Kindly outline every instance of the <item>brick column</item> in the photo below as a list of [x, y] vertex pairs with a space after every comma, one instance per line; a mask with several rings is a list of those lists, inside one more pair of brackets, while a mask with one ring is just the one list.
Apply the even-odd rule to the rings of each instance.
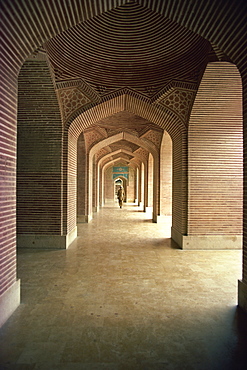
[[87, 183], [87, 167], [85, 142], [83, 133], [79, 136], [77, 146], [77, 222], [85, 222], [87, 218], [86, 213], [87, 206], [87, 202], [88, 200], [86, 195]]
[[87, 185], [87, 193], [86, 195], [88, 199], [87, 204], [86, 214], [87, 218], [87, 222], [89, 222], [92, 220], [93, 214], [93, 168], [94, 168], [93, 164], [93, 160], [94, 154], [93, 156], [90, 152], [88, 155], [87, 153], [87, 166], [88, 170]]
[[243, 265], [242, 280], [239, 280], [238, 285], [238, 305], [247, 313], [247, 75], [245, 79], [246, 80], [242, 80], [243, 88], [243, 110], [244, 126], [243, 131], [244, 135], [244, 184], [243, 188], [244, 188], [243, 206], [244, 210], [243, 225]]
[[21, 69], [18, 80], [18, 150], [17, 173], [17, 221], [18, 247], [45, 248], [67, 248], [68, 244], [67, 235], [63, 235], [62, 193], [62, 136], [63, 128], [57, 99], [46, 60], [27, 60]]
[[163, 137], [160, 150], [160, 189], [161, 194], [160, 201], [161, 215], [171, 215], [172, 211], [172, 206], [171, 208], [172, 202], [172, 142], [170, 137], [168, 133], [164, 131]]
[[0, 108], [0, 200], [0, 291], [0, 328], [20, 304], [20, 280], [17, 280], [16, 267], [16, 129], [17, 107], [17, 77], [14, 73], [10, 74], [10, 69], [2, 63], [1, 70], [1, 77], [4, 82], [2, 85], [2, 94]]
[[144, 186], [143, 199], [143, 203], [144, 201], [143, 206], [145, 212], [148, 205], [148, 163], [146, 160], [144, 164], [143, 179]]
[[95, 156], [93, 159], [93, 193], [92, 202], [93, 212], [97, 212], [98, 210], [98, 177], [97, 166], [95, 160]]
[[189, 126], [188, 144], [189, 158], [188, 166], [189, 170], [188, 233], [184, 238], [183, 248], [190, 249], [238, 249], [242, 247], [242, 160], [242, 94], [240, 74], [235, 66], [226, 62], [209, 63], [204, 74], [192, 111]]
[[141, 175], [142, 170], [142, 166], [140, 163], [140, 166], [138, 168], [138, 206], [141, 206], [142, 196], [141, 191], [142, 193], [142, 173]]
[[153, 209], [152, 218], [153, 222], [157, 222], [157, 220], [159, 212], [159, 207], [160, 189], [159, 191], [160, 185], [160, 178], [159, 173], [160, 167], [160, 163], [158, 155], [154, 158], [153, 159]]
[[147, 207], [153, 207], [153, 194], [154, 188], [153, 190], [154, 172], [154, 160], [152, 155], [150, 154], [149, 153], [148, 166], [148, 200]]

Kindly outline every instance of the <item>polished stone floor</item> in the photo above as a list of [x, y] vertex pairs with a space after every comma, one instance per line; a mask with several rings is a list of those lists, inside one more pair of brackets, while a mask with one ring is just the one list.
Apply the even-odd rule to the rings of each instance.
[[68, 250], [37, 250], [23, 249], [18, 252], [18, 276], [21, 280], [22, 294], [20, 306], [0, 331], [0, 369], [10, 369], [79, 370], [83, 369], [144, 370], [152, 369], [183, 370], [208, 370], [247, 369], [247, 317], [237, 307], [237, 280], [241, 278], [241, 251], [201, 251], [182, 251], [170, 239], [170, 217], [163, 217], [158, 224], [151, 223], [149, 214], [144, 213], [134, 204], [125, 205], [121, 211], [117, 205], [109, 203], [97, 213], [90, 224], [80, 224], [78, 228], [78, 237]]

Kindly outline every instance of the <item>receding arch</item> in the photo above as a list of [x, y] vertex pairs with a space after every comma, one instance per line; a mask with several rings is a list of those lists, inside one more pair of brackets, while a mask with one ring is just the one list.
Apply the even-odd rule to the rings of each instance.
[[[103, 164], [102, 168], [101, 179], [102, 184], [101, 188], [102, 194], [102, 204], [104, 204], [105, 200], [109, 198], [110, 199], [112, 200], [113, 189], [114, 185], [115, 179], [109, 179], [109, 175], [107, 178], [107, 171], [109, 170], [115, 165], [120, 166], [118, 165], [123, 165], [124, 161], [121, 157], [117, 157], [104, 164]], [[130, 178], [128, 178], [128, 179], [121, 174], [117, 174], [117, 178], [123, 179], [122, 180], [124, 184], [125, 194], [125, 199], [127, 199], [128, 195], [128, 189], [131, 184]], [[136, 166], [131, 163], [127, 166], [131, 169], [129, 170], [135, 171], [136, 167]], [[111, 194], [105, 190], [105, 188], [106, 182], [108, 186], [112, 186], [112, 188], [110, 191]]]
[[[108, 158], [114, 155], [123, 153], [128, 154], [139, 159], [140, 161], [142, 160], [142, 156], [140, 154], [136, 153], [134, 153], [125, 149], [120, 149], [109, 153], [105, 155], [98, 161], [98, 165], [101, 166], [102, 162], [106, 160]], [[121, 155], [118, 157], [121, 158]]]
[[[89, 152], [88, 159], [88, 167], [89, 171], [88, 184], [88, 198], [90, 202], [88, 204], [88, 219], [90, 220], [92, 218], [93, 204], [92, 206], [93, 198], [92, 190], [93, 186], [93, 158], [97, 151], [104, 147], [122, 139], [131, 142], [140, 146], [145, 149], [152, 154], [152, 156], [154, 159], [154, 167], [153, 171], [157, 171], [155, 173], [156, 176], [153, 175], [153, 177], [158, 177], [158, 164], [159, 156], [155, 146], [153, 143], [146, 141], [138, 137], [127, 132], [122, 132], [120, 133], [105, 139], [94, 145]], [[158, 184], [154, 182], [155, 189], [156, 191], [153, 191], [154, 201], [153, 200], [154, 208], [153, 206], [154, 220], [158, 219], [157, 218], [157, 191]]]
[[[106, 170], [110, 163], [111, 164], [121, 160], [122, 159], [121, 154], [127, 154], [133, 156], [133, 157], [130, 161], [130, 166], [135, 166], [136, 168], [136, 163], [133, 163], [134, 158], [135, 158], [141, 163], [143, 159], [143, 157], [137, 153], [134, 153], [125, 149], [120, 149], [113, 152], [107, 154], [100, 159], [97, 164], [98, 170], [97, 169], [98, 179], [98, 195], [99, 205], [103, 205], [104, 193], [103, 189], [104, 187], [104, 178], [105, 168]], [[117, 156], [115, 155], [119, 154], [119, 158], [111, 159], [112, 156]], [[111, 160], [104, 163], [104, 162], [109, 158]]]
[[[156, 107], [131, 97], [127, 100], [123, 95], [120, 100], [121, 104], [115, 104], [118, 100], [112, 99], [97, 106], [83, 113], [73, 121], [64, 136], [64, 178], [64, 194], [70, 194], [70, 199], [72, 198], [72, 204], [67, 195], [67, 200], [64, 204], [64, 215], [65, 219], [74, 220], [76, 225], [76, 217], [70, 213], [76, 211], [73, 202], [76, 196], [72, 196], [75, 186], [76, 177], [74, 175], [76, 171], [75, 167], [77, 146], [77, 139], [82, 131], [100, 119], [118, 112], [123, 109], [124, 105], [128, 107], [130, 112], [141, 116], [142, 118], [150, 120], [159, 126], [167, 130], [173, 141], [173, 157], [174, 161], [173, 170], [174, 185], [173, 202], [173, 228], [184, 234], [187, 232], [187, 216], [186, 212], [187, 196], [187, 163], [185, 159], [187, 151], [187, 131], [182, 121], [177, 116], [175, 117], [168, 114], [162, 115], [160, 110]], [[126, 132], [115, 135], [115, 139], [108, 138], [95, 145], [90, 152], [91, 157], [99, 148], [104, 146], [116, 139], [125, 138], [134, 143], [139, 142], [139, 138]], [[146, 147], [149, 153], [151, 152], [155, 160], [155, 171], [158, 171], [157, 156], [154, 145], [150, 142], [142, 140], [146, 144], [140, 146]], [[90, 220], [92, 216], [92, 208], [89, 204], [87, 212]], [[90, 179], [88, 185], [88, 192], [93, 185]], [[158, 205], [156, 199], [154, 202], [156, 208]], [[66, 163], [70, 164], [67, 167]], [[156, 196], [156, 191], [153, 195]]]
[[154, 144], [150, 142], [148, 142], [136, 136], [126, 132], [121, 132], [121, 133], [114, 135], [102, 140], [98, 143], [93, 146], [89, 153], [90, 156], [92, 157], [96, 152], [102, 148], [122, 139], [123, 139], [132, 143], [136, 144], [150, 152], [151, 152], [154, 157], [158, 155], [156, 148]]
[[[127, 1], [115, 0], [93, 2], [91, 7], [87, 7], [87, 2], [76, 0], [67, 3], [61, 2], [61, 12], [64, 16], [60, 20], [46, 1], [42, 3], [45, 14], [39, 9], [39, 4], [33, 5], [32, 1], [26, 0], [18, 3], [11, 0], [4, 0], [1, 5], [3, 41], [1, 45], [3, 62], [1, 70], [3, 77], [2, 111], [3, 117], [1, 145], [1, 154], [5, 170], [2, 180], [9, 184], [10, 193], [7, 198], [2, 201], [1, 205], [7, 214], [8, 222], [4, 227], [8, 228], [8, 238], [4, 242], [6, 246], [10, 246], [13, 253], [15, 247], [13, 243], [15, 236], [15, 211], [15, 170], [16, 166], [15, 157], [16, 141], [15, 137], [16, 119], [17, 74], [24, 60], [38, 47], [47, 40], [78, 23], [128, 2]], [[218, 45], [237, 65], [245, 82], [247, 73], [245, 40], [241, 36], [245, 35], [246, 23], [245, 19], [247, 2], [243, 1], [233, 2], [229, 0], [222, 2], [219, 10], [217, 1], [210, 2], [206, 0], [193, 2], [189, 0], [178, 0], [174, 8], [174, 0], [155, 0], [151, 2], [144, 1], [143, 4], [158, 13], [180, 24], [207, 39], [213, 44]], [[4, 284], [2, 292], [5, 293], [7, 289], [13, 285], [16, 280], [16, 268], [12, 265], [12, 270]], [[246, 124], [246, 101], [245, 99], [244, 112], [244, 120]], [[11, 155], [5, 153], [6, 146], [11, 149]], [[42, 22], [42, 33], [36, 26]], [[247, 278], [247, 270], [245, 266], [244, 273], [245, 282]], [[67, 201], [66, 192], [63, 199]], [[13, 254], [8, 252], [10, 259]], [[67, 166], [66, 157], [64, 166]], [[8, 263], [13, 264], [9, 258]], [[66, 172], [65, 177], [68, 177]]]
[[125, 94], [123, 95], [113, 97], [111, 96], [106, 100], [80, 113], [80, 109], [76, 114], [72, 121], [68, 121], [65, 127], [69, 132], [72, 135], [77, 138], [81, 132], [90, 127], [93, 123], [120, 112], [123, 111], [128, 111], [152, 122], [168, 132], [173, 139], [180, 132], [185, 132], [187, 129], [180, 117], [170, 110], [157, 104], [151, 104], [149, 102], [135, 96]]

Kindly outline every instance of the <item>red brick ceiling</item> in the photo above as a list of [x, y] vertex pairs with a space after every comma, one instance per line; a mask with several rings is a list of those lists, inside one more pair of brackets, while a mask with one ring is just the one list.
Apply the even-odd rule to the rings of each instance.
[[77, 78], [81, 78], [96, 89], [101, 95], [108, 91], [118, 88], [128, 87], [139, 91], [153, 94], [168, 82], [173, 79], [188, 81], [195, 80], [199, 74], [194, 72], [203, 67], [211, 49], [210, 43], [201, 37], [154, 12], [135, 3], [128, 3], [78, 25], [53, 38], [45, 44], [57, 81]]
[[[66, 119], [73, 113], [67, 100], [69, 96], [73, 95], [75, 112], [82, 101], [95, 104], [108, 95], [126, 88], [150, 99], [150, 103], [160, 101], [164, 104], [163, 97], [167, 95], [167, 88], [172, 100], [175, 87], [186, 83], [186, 95], [192, 89], [191, 98], [187, 102], [189, 112], [207, 62], [225, 57], [219, 48], [212, 46], [208, 41], [196, 34], [135, 1], [131, 1], [123, 5], [103, 13], [74, 26], [52, 38], [43, 45], [50, 62], [54, 80], [58, 90], [68, 87], [76, 81], [78, 88], [61, 103], [67, 111], [62, 113]], [[90, 129], [91, 133], [85, 133], [85, 141], [102, 134], [102, 139], [122, 131], [127, 131], [140, 137], [150, 130], [157, 136], [158, 126], [126, 111], [115, 115], [98, 122], [94, 122]], [[164, 100], [169, 102], [168, 107], [181, 117], [181, 112], [168, 99]], [[121, 149], [123, 143], [119, 142], [113, 147], [107, 149], [111, 151]], [[65, 94], [60, 90], [59, 99]], [[119, 158], [123, 160], [123, 154], [119, 153]], [[80, 103], [76, 98], [81, 94]], [[184, 119], [187, 119], [184, 112]]]

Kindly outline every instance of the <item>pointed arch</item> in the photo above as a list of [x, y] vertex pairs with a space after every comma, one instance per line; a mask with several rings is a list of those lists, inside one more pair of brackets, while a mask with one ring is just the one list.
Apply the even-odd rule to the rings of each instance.
[[[97, 0], [89, 4], [87, 0], [72, 0], [68, 2], [60, 1], [60, 8], [61, 18], [58, 17], [53, 7], [49, 1], [42, 1], [34, 4], [33, 0], [23, 0], [22, 2], [14, 0], [2, 0], [1, 5], [1, 13], [3, 41], [0, 46], [2, 59], [1, 72], [2, 76], [3, 100], [1, 110], [2, 120], [1, 129], [3, 134], [0, 139], [1, 157], [1, 162], [4, 169], [3, 176], [3, 183], [8, 185], [8, 189], [2, 189], [1, 209], [6, 216], [3, 225], [3, 232], [8, 231], [7, 236], [2, 240], [9, 253], [5, 263], [10, 267], [2, 282], [1, 294], [7, 294], [7, 290], [17, 285], [16, 274], [16, 263], [13, 257], [15, 253], [15, 210], [16, 143], [17, 79], [18, 73], [25, 59], [47, 40], [71, 27], [92, 17], [127, 3], [127, 0], [107, 0], [103, 1]], [[231, 58], [239, 69], [243, 80], [244, 96], [244, 128], [246, 124], [247, 115], [246, 92], [247, 74], [246, 61], [246, 12], [247, 2], [242, 0], [235, 1], [229, 0], [219, 2], [215, 0], [211, 1], [205, 0], [200, 1], [182, 0], [177, 0], [174, 7], [174, 0], [142, 0], [143, 5], [200, 35], [217, 46]], [[19, 305], [18, 290], [17, 286], [15, 295], [16, 301], [12, 299], [13, 303], [11, 310], [7, 309], [0, 324], [4, 322], [12, 312]], [[247, 260], [244, 259], [244, 281], [247, 282]], [[64, 170], [64, 181], [68, 181], [67, 170]], [[66, 169], [68, 165], [66, 155], [63, 164]], [[245, 223], [244, 230], [246, 229], [246, 209], [245, 207], [244, 219]], [[64, 194], [64, 201], [67, 202], [67, 189]], [[0, 256], [5, 259], [5, 248]], [[244, 247], [246, 256], [246, 238], [244, 238]], [[176, 154], [177, 165], [179, 168], [179, 160]], [[63, 233], [66, 228], [66, 215]], [[3, 303], [8, 298], [3, 297]], [[245, 287], [245, 298], [246, 296], [247, 288]], [[246, 297], [244, 301], [246, 309]], [[180, 153], [184, 153], [181, 148]]]

